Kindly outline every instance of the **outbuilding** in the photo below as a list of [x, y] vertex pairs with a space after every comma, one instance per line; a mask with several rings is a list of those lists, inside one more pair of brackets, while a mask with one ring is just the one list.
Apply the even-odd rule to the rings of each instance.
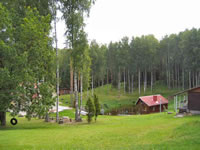
[[199, 87], [191, 88], [177, 93], [173, 95], [174, 97], [174, 108], [177, 113], [177, 109], [179, 109], [179, 112], [189, 112], [193, 114], [200, 114], [200, 85]]
[[59, 95], [61, 95], [70, 94], [70, 90], [66, 88], [60, 88], [59, 91]]
[[143, 114], [147, 114], [152, 113], [165, 111], [163, 110], [168, 109], [168, 100], [161, 95], [159, 94], [157, 95], [145, 96], [139, 97], [138, 102], [137, 100], [136, 105], [138, 109], [139, 113]]

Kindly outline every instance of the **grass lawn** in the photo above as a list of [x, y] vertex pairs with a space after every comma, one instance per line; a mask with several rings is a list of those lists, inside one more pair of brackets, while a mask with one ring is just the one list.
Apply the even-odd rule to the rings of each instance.
[[19, 123], [15, 126], [11, 126], [8, 121], [8, 126], [5, 128], [0, 128], [0, 150], [64, 150], [128, 150], [130, 149], [135, 150], [139, 149], [150, 150], [156, 149], [161, 150], [175, 149], [180, 150], [198, 150], [200, 146], [200, 116], [189, 116], [182, 118], [174, 118], [174, 114], [161, 113], [156, 113], [158, 114], [126, 116], [99, 116], [97, 123], [92, 122], [89, 126], [85, 121], [78, 124], [69, 124], [61, 125], [50, 123], [45, 123], [41, 120], [34, 119], [29, 122], [24, 118], [18, 118]]
[[[10, 118], [8, 115], [7, 120], [7, 128], [0, 127], [0, 150], [45, 150], [120, 150], [126, 150], [131, 149], [135, 150], [148, 149], [165, 149], [186, 149], [184, 150], [199, 149], [200, 145], [200, 116], [189, 116], [182, 118], [174, 118], [174, 114], [168, 114], [166, 112], [159, 114], [161, 113], [146, 115], [122, 116], [99, 116], [97, 123], [92, 122], [89, 126], [86, 121], [86, 117], [83, 117], [83, 122], [79, 123], [59, 125], [55, 123], [45, 123], [43, 120], [35, 119], [28, 121], [24, 118], [18, 118], [18, 124], [15, 126], [11, 126], [9, 122]], [[122, 106], [133, 105], [139, 96], [136, 88], [133, 94], [124, 94], [121, 90], [121, 95], [119, 98], [117, 89], [112, 89], [110, 85], [109, 85], [95, 89], [95, 92], [98, 96], [102, 105], [106, 104], [109, 108], [103, 108], [108, 110]], [[169, 90], [161, 86], [156, 86], [151, 93], [149, 89], [146, 93], [141, 93], [141, 95], [161, 94], [166, 97], [170, 96], [178, 90]], [[68, 106], [70, 103], [70, 95], [59, 96], [62, 105]], [[70, 110], [66, 110], [58, 114], [61, 116], [69, 116], [70, 118], [74, 118], [74, 109]], [[87, 97], [87, 91], [83, 95], [83, 103], [85, 104]], [[169, 106], [171, 112], [173, 109], [173, 101], [170, 101]], [[91, 95], [91, 91], [89, 91], [89, 95]], [[55, 113], [50, 115], [55, 116]]]

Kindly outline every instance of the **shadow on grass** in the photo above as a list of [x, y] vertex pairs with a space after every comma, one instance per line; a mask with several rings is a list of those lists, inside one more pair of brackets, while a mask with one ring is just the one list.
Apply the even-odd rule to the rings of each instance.
[[20, 124], [20, 120], [18, 124], [14, 126], [12, 125], [8, 122], [7, 121], [7, 125], [5, 127], [1, 126], [0, 127], [0, 131], [17, 130], [34, 130], [43, 129], [41, 130], [46, 129], [61, 129], [67, 127], [84, 126], [96, 124], [94, 121], [89, 124], [88, 122], [84, 120], [85, 121], [79, 122], [72, 122], [61, 124], [59, 124], [55, 122], [50, 122], [52, 123], [48, 122], [48, 123], [43, 121], [43, 122], [40, 120], [34, 120], [33, 122], [29, 121], [24, 121], [21, 123]]

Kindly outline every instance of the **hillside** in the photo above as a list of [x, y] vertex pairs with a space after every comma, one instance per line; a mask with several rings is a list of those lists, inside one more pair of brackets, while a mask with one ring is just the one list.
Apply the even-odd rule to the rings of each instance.
[[[94, 89], [94, 93], [99, 97], [99, 100], [101, 105], [105, 110], [105, 112], [108, 112], [113, 109], [122, 107], [131, 106], [135, 105], [136, 101], [137, 101], [139, 96], [138, 91], [138, 89], [134, 89], [134, 92], [129, 94], [128, 92], [124, 93], [123, 89], [121, 89], [120, 96], [118, 91], [116, 88], [112, 88], [111, 85], [106, 85]], [[167, 98], [168, 98], [172, 95], [178, 91], [178, 89], [173, 89], [169, 90], [167, 87], [160, 85], [155, 85], [152, 92], [150, 88], [149, 87], [145, 93], [142, 90], [141, 96], [156, 94], [160, 94]], [[60, 96], [60, 101], [62, 104], [63, 105], [69, 106], [70, 102], [70, 95], [64, 95]], [[65, 110], [65, 111], [60, 113], [61, 116], [69, 116], [73, 118], [74, 118], [74, 110]], [[87, 92], [83, 92], [83, 105], [85, 105], [87, 99], [87, 94], [88, 96], [88, 97], [92, 95], [91, 89], [88, 93]], [[171, 100], [169, 104], [169, 109], [173, 110], [173, 103]]]

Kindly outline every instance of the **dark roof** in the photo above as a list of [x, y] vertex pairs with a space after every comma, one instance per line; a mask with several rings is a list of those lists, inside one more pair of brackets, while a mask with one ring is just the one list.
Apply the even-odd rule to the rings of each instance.
[[184, 90], [174, 94], [172, 95], [175, 96], [186, 92], [200, 88], [200, 86], [196, 87]]
[[[137, 104], [140, 99], [142, 101], [149, 106], [154, 106], [162, 104], [168, 104], [168, 100], [161, 95], [159, 93], [158, 95], [145, 96], [139, 97], [138, 101], [135, 103]], [[157, 96], [156, 100], [153, 100], [153, 97], [156, 96]]]

